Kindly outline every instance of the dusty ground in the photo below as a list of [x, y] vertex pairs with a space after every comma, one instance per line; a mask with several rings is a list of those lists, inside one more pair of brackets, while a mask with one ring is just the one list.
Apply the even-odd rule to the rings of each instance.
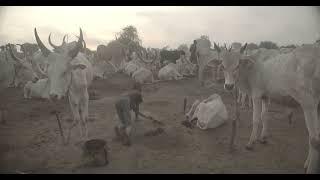
[[[54, 107], [47, 102], [39, 100], [24, 100], [22, 90], [16, 89], [9, 89], [1, 95], [1, 103], [5, 103], [9, 108], [8, 124], [0, 125], [0, 173], [11, 173], [21, 172], [30, 173], [303, 173], [303, 166], [307, 153], [307, 133], [302, 112], [298, 108], [294, 115], [293, 124], [289, 124], [287, 118], [278, 113], [269, 113], [271, 137], [268, 144], [256, 144], [254, 151], [248, 151], [244, 148], [249, 138], [251, 130], [251, 117], [252, 111], [241, 109], [241, 119], [238, 129], [236, 144], [237, 150], [231, 154], [228, 150], [228, 144], [230, 139], [231, 123], [226, 124], [216, 129], [204, 131], [197, 129], [188, 129], [181, 125], [183, 119], [183, 98], [188, 96], [188, 107], [197, 98], [204, 98], [214, 93], [219, 93], [227, 107], [230, 117], [234, 116], [233, 100], [230, 94], [223, 92], [222, 87], [200, 88], [198, 82], [194, 79], [159, 83], [143, 86], [144, 102], [141, 108], [142, 112], [148, 112], [165, 123], [165, 133], [157, 136], [149, 137], [143, 136], [146, 131], [159, 127], [146, 119], [137, 122], [133, 135], [132, 146], [128, 148], [114, 140], [115, 111], [113, 103], [116, 96], [131, 88], [132, 81], [123, 75], [117, 75], [108, 80], [96, 80], [90, 88], [90, 92], [95, 92], [100, 97], [96, 100], [90, 100], [89, 110], [90, 114], [88, 125], [90, 138], [101, 138], [108, 141], [110, 165], [102, 167], [81, 167], [81, 149], [78, 137], [80, 132], [77, 127], [72, 130], [71, 143], [63, 146], [56, 119], [50, 112]], [[70, 124], [69, 105], [65, 102], [61, 102], [58, 107], [62, 112], [63, 125], [64, 129]], [[284, 108], [276, 105], [272, 105], [272, 109], [280, 110]]]

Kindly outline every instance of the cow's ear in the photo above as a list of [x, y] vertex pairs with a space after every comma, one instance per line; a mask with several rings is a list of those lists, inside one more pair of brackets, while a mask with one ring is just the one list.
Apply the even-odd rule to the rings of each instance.
[[241, 59], [239, 60], [239, 64], [240, 66], [249, 68], [253, 66], [255, 62], [251, 59], [249, 58], [243, 58], [245, 59]]
[[86, 68], [86, 66], [82, 64], [77, 64], [75, 65], [71, 65], [73, 70], [79, 69], [83, 69], [82, 70]]

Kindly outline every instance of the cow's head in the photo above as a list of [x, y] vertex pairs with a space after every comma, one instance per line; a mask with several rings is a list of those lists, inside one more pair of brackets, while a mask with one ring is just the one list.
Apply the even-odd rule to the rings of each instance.
[[71, 62], [78, 54], [82, 48], [83, 37], [81, 27], [80, 30], [80, 36], [78, 41], [75, 47], [71, 49], [66, 49], [62, 51], [51, 52], [50, 50], [46, 48], [40, 39], [35, 28], [34, 32], [36, 40], [39, 47], [44, 56], [48, 58], [48, 66], [47, 71], [50, 88], [49, 94], [51, 100], [58, 100], [62, 98], [66, 93], [70, 85], [71, 81], [71, 75], [72, 71], [80, 69], [84, 69], [87, 67], [82, 64], [71, 64]]
[[[39, 78], [38, 77], [34, 70], [33, 71], [32, 64], [28, 61], [27, 61], [26, 57], [23, 59], [20, 58], [15, 55], [14, 52], [12, 43], [7, 45], [7, 50], [9, 51], [10, 55], [15, 62], [16, 62], [14, 66], [15, 68], [15, 81], [14, 83], [18, 85], [22, 83], [23, 84], [29, 81], [37, 82]], [[6, 58], [8, 58], [7, 52], [6, 54]]]
[[224, 89], [230, 91], [234, 89], [235, 83], [237, 79], [239, 76], [239, 69], [244, 68], [250, 68], [253, 62], [249, 59], [248, 58], [244, 58], [244, 55], [243, 55], [247, 45], [247, 43], [243, 46], [241, 47], [240, 51], [231, 51], [231, 49], [222, 51], [219, 46], [214, 43], [214, 48], [220, 53], [220, 57], [222, 61], [218, 61], [216, 60], [213, 62], [220, 66], [224, 73], [225, 80]]

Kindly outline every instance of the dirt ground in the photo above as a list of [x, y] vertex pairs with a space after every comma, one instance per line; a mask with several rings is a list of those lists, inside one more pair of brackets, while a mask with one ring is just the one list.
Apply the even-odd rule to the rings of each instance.
[[[54, 106], [43, 100], [29, 100], [23, 99], [23, 91], [19, 89], [8, 89], [0, 96], [1, 102], [7, 105], [9, 109], [9, 116], [6, 124], [0, 125], [0, 173], [16, 173], [20, 172], [29, 173], [303, 173], [303, 165], [307, 155], [308, 141], [303, 114], [300, 108], [296, 110], [293, 119], [293, 123], [289, 124], [288, 119], [279, 113], [269, 112], [268, 116], [270, 124], [270, 137], [267, 144], [256, 143], [252, 151], [245, 150], [245, 146], [248, 141], [251, 130], [252, 110], [241, 109], [241, 115], [236, 140], [236, 152], [229, 153], [228, 148], [231, 131], [231, 122], [212, 130], [188, 129], [180, 124], [184, 120], [183, 111], [183, 98], [188, 96], [188, 109], [196, 98], [203, 99], [214, 93], [219, 93], [227, 107], [230, 118], [234, 117], [233, 99], [231, 95], [223, 91], [222, 85], [217, 87], [200, 87], [196, 79], [191, 79], [147, 85], [143, 86], [144, 102], [141, 107], [141, 111], [150, 113], [156, 118], [164, 122], [164, 133], [157, 136], [143, 136], [146, 132], [159, 126], [146, 119], [141, 118], [135, 125], [132, 135], [132, 147], [127, 147], [115, 140], [114, 127], [116, 123], [116, 112], [113, 104], [116, 97], [131, 88], [133, 82], [128, 77], [119, 74], [107, 80], [95, 80], [90, 88], [90, 92], [99, 96], [96, 100], [90, 100], [89, 109], [90, 118], [88, 122], [89, 138], [98, 138], [106, 140], [109, 148], [109, 165], [101, 167], [89, 167], [81, 166], [81, 155], [82, 151], [79, 139], [79, 127], [73, 128], [69, 145], [63, 145], [59, 132], [57, 121], [54, 115], [50, 114]], [[66, 127], [71, 124], [71, 115], [67, 102], [60, 102], [58, 106], [62, 114], [62, 124], [66, 134]], [[284, 107], [272, 104], [271, 109], [281, 111]]]

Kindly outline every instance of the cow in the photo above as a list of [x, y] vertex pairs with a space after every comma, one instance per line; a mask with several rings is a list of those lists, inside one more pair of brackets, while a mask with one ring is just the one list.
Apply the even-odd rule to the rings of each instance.
[[183, 78], [183, 77], [178, 71], [177, 65], [173, 63], [170, 63], [168, 64], [159, 70], [158, 74], [158, 78], [161, 80], [179, 80]]
[[261, 142], [265, 142], [267, 137], [267, 133], [268, 121], [264, 116], [267, 111], [267, 97], [275, 98], [288, 96], [294, 99], [300, 105], [303, 110], [306, 124], [309, 134], [309, 153], [304, 165], [307, 173], [319, 173], [320, 154], [319, 125], [317, 106], [318, 108], [320, 97], [320, 61], [320, 48], [312, 44], [299, 47], [289, 53], [276, 55], [267, 60], [263, 61], [253, 56], [242, 56], [247, 44], [242, 47], [240, 52], [224, 52], [221, 56], [222, 61], [214, 61], [218, 64], [223, 63], [225, 79], [224, 89], [230, 91], [234, 89], [236, 84], [244, 92], [252, 96], [253, 102], [253, 127], [250, 139], [246, 147], [249, 150], [253, 148], [253, 144], [258, 138], [258, 126], [262, 118], [263, 127], [261, 135]]
[[180, 57], [176, 62], [178, 68], [178, 72], [183, 75], [193, 75], [195, 74], [196, 66], [196, 65], [191, 63], [187, 57], [186, 59], [185, 52], [181, 50], [180, 52], [180, 54], [181, 52]]
[[107, 46], [103, 45], [98, 45], [96, 50], [97, 56], [98, 61], [103, 61], [110, 62], [113, 64], [117, 71], [119, 70], [123, 61], [127, 61], [129, 51], [128, 53], [128, 51], [125, 45], [124, 45], [118, 41], [110, 41]]
[[8, 44], [7, 47], [9, 51], [9, 53], [11, 57], [14, 61], [15, 62], [14, 67], [13, 81], [12, 83], [13, 87], [18, 87], [23, 86], [30, 80], [35, 82], [39, 80], [39, 78], [36, 73], [35, 73], [31, 63], [28, 61], [27, 60], [26, 55], [24, 59], [22, 59], [16, 56], [13, 51], [12, 46], [11, 44]]
[[[203, 76], [205, 68], [211, 61], [215, 60], [219, 60], [219, 52], [210, 48], [211, 44], [211, 42], [207, 39], [201, 38], [196, 40], [196, 51], [198, 63], [198, 79], [200, 82], [202, 87], [204, 85], [204, 81]], [[214, 73], [213, 74], [213, 80], [216, 81], [216, 77], [215, 75], [218, 67], [214, 65], [213, 69]]]
[[87, 129], [86, 122], [88, 118], [88, 106], [89, 100], [88, 89], [93, 79], [93, 73], [92, 66], [84, 54], [79, 51], [82, 49], [83, 35], [80, 27], [80, 35], [76, 46], [72, 49], [66, 49], [62, 51], [52, 52], [43, 44], [38, 35], [36, 28], [34, 30], [36, 41], [40, 49], [44, 56], [48, 58], [48, 66], [47, 70], [49, 86], [49, 96], [50, 100], [54, 102], [63, 98], [61, 97], [67, 96], [69, 100], [70, 107], [72, 112], [74, 121], [77, 123], [80, 121], [80, 135], [82, 139], [88, 139], [88, 133]]
[[160, 51], [160, 64], [163, 65], [164, 63], [164, 61], [169, 61], [171, 63], [176, 63], [176, 60], [180, 58], [180, 51], [176, 50], [166, 50], [164, 49]]
[[49, 88], [48, 78], [44, 78], [46, 79], [41, 79], [36, 82], [28, 81], [24, 88], [24, 98], [28, 99], [35, 98], [49, 99]]
[[197, 126], [201, 129], [215, 128], [223, 124], [228, 119], [228, 115], [227, 110], [225, 106], [222, 101], [221, 97], [217, 94], [214, 94], [202, 101], [196, 100], [192, 105], [188, 113], [186, 113], [186, 120], [190, 122], [191, 123], [196, 120], [197, 122]]
[[[12, 45], [9, 44], [5, 46], [4, 45], [1, 52], [2, 56], [0, 56], [0, 95], [3, 90], [4, 90], [9, 87], [17, 87], [22, 84], [26, 81], [33, 80], [31, 81], [35, 82], [39, 79], [38, 78], [35, 74], [30, 64], [24, 59], [20, 59], [19, 57], [15, 56], [12, 50]], [[0, 106], [0, 116], [1, 122], [5, 122], [5, 121], [7, 114], [7, 107], [6, 105], [1, 103]]]
[[147, 83], [153, 83], [154, 81], [153, 73], [149, 70], [143, 67], [140, 68], [132, 74], [132, 78], [136, 81], [135, 82], [142, 84]]

